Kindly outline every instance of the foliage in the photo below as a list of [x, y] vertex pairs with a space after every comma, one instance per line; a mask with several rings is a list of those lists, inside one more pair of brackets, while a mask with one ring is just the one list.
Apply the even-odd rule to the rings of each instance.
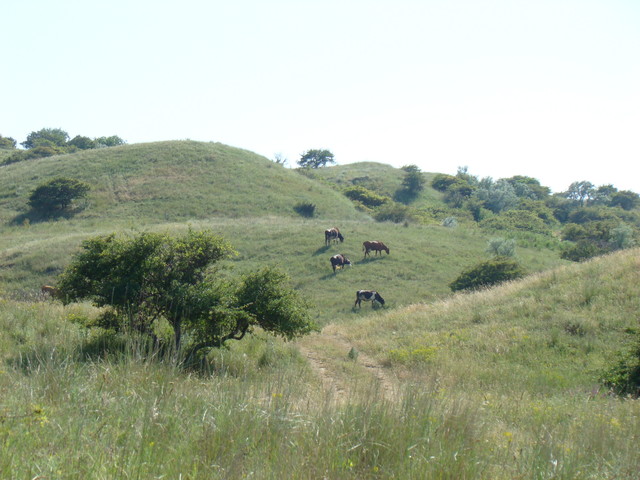
[[631, 395], [635, 397], [640, 396], [640, 334], [635, 332], [635, 337], [633, 345], [625, 352], [621, 352], [613, 365], [605, 371], [601, 379], [602, 383], [618, 395]]
[[559, 257], [576, 262], [580, 262], [599, 255], [606, 253], [606, 249], [591, 241], [584, 239], [582, 239], [574, 244], [564, 247]]
[[545, 224], [543, 220], [532, 212], [527, 210], [514, 210], [505, 211], [499, 215], [489, 216], [478, 224], [483, 228], [489, 230], [514, 230], [545, 234], [549, 234], [551, 231], [548, 225]]
[[432, 188], [441, 192], [445, 192], [455, 183], [460, 180], [456, 177], [451, 175], [443, 174], [436, 174], [431, 183]]
[[486, 261], [463, 271], [454, 281], [448, 284], [452, 291], [477, 289], [494, 285], [507, 281], [520, 278], [524, 275], [524, 271], [520, 265], [513, 259], [502, 257], [497, 257], [491, 260]]
[[566, 192], [564, 192], [564, 196], [569, 199], [578, 202], [579, 206], [584, 206], [587, 202], [595, 196], [596, 191], [595, 187], [591, 182], [585, 181], [581, 181], [577, 182], [574, 182], [571, 184]]
[[0, 136], [0, 149], [3, 149], [12, 150], [16, 148], [16, 140], [10, 137], [5, 137], [1, 135]]
[[310, 218], [314, 216], [316, 207], [316, 205], [310, 202], [300, 202], [293, 206], [295, 212], [304, 217]]
[[76, 148], [80, 150], [86, 150], [96, 148], [96, 142], [88, 137], [84, 136], [77, 135], [73, 139], [69, 140], [68, 145]]
[[630, 191], [626, 190], [613, 193], [611, 196], [610, 206], [618, 206], [627, 211], [632, 210], [640, 206], [640, 197], [637, 193]]
[[85, 198], [90, 189], [89, 185], [79, 180], [59, 177], [52, 179], [40, 185], [33, 190], [29, 197], [28, 203], [34, 211], [47, 215], [58, 213], [68, 209], [75, 200]]
[[518, 196], [514, 187], [511, 183], [505, 180], [499, 180], [496, 182], [489, 178], [482, 179], [474, 192], [474, 197], [481, 201], [484, 207], [494, 213], [497, 213], [514, 208], [518, 203]]
[[413, 202], [424, 189], [425, 180], [419, 168], [415, 165], [407, 165], [401, 168], [405, 173], [400, 188], [398, 188], [394, 194], [394, 199], [399, 202], [406, 204]]
[[379, 222], [390, 221], [396, 223], [401, 223], [410, 219], [411, 217], [411, 212], [410, 208], [404, 205], [396, 203], [389, 203], [391, 204], [386, 204], [379, 208], [374, 214], [375, 220]]
[[457, 217], [449, 216], [444, 219], [442, 223], [443, 226], [449, 228], [456, 228], [459, 224], [456, 218]]
[[625, 224], [621, 224], [617, 227], [610, 230], [610, 243], [613, 250], [619, 250], [629, 248], [635, 246], [634, 232], [631, 226]]
[[355, 185], [346, 188], [344, 191], [344, 195], [352, 201], [356, 201], [369, 208], [375, 208], [391, 201], [391, 199], [385, 196], [380, 195], [362, 186]]
[[488, 241], [487, 246], [487, 253], [497, 257], [515, 257], [515, 251], [516, 241], [513, 239], [497, 238], [493, 238]]
[[58, 128], [43, 128], [42, 130], [36, 131], [30, 133], [25, 141], [20, 144], [27, 149], [32, 149], [36, 147], [43, 146], [66, 147], [69, 136], [67, 132]]
[[311, 168], [315, 169], [326, 166], [327, 164], [331, 164], [335, 163], [334, 154], [328, 150], [324, 149], [311, 149], [302, 154], [300, 160], [297, 162], [300, 167], [305, 168]]
[[183, 337], [189, 339], [191, 355], [203, 348], [223, 345], [228, 340], [241, 340], [256, 324], [268, 332], [290, 338], [306, 333], [312, 328], [305, 306], [285, 284], [286, 277], [273, 270], [264, 271], [244, 279], [239, 288], [209, 268], [217, 262], [235, 253], [227, 242], [210, 232], [189, 230], [184, 236], [177, 237], [156, 233], [144, 233], [130, 237], [111, 235], [95, 237], [84, 242], [82, 250], [60, 276], [58, 284], [65, 303], [86, 299], [90, 300], [98, 307], [110, 307], [113, 313], [107, 316], [111, 325], [118, 331], [132, 330], [153, 338], [156, 343], [161, 341], [159, 333], [161, 321], [166, 321], [171, 327], [176, 348], [181, 349]]

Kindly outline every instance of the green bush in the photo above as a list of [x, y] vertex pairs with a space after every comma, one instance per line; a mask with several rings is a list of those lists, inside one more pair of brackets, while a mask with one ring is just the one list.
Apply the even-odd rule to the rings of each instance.
[[520, 278], [524, 275], [524, 271], [520, 265], [513, 259], [502, 257], [497, 258], [481, 263], [462, 272], [458, 278], [449, 284], [452, 291], [477, 289]]
[[482, 228], [493, 230], [517, 230], [543, 234], [551, 234], [550, 227], [544, 223], [542, 219], [530, 211], [524, 210], [509, 210], [497, 215], [492, 216], [480, 222]]
[[353, 201], [356, 201], [367, 207], [372, 208], [378, 207], [390, 201], [389, 197], [382, 196], [362, 186], [350, 186], [345, 189], [343, 193], [348, 198]]
[[72, 204], [74, 200], [85, 198], [90, 188], [89, 185], [78, 180], [59, 177], [50, 180], [38, 186], [30, 195], [28, 203], [33, 210], [46, 215], [58, 213], [68, 209]]
[[609, 370], [605, 372], [600, 381], [618, 395], [632, 395], [636, 397], [640, 396], [640, 335], [636, 334], [637, 336], [634, 346], [628, 352], [622, 353], [614, 365]]
[[295, 212], [304, 217], [310, 218], [314, 216], [316, 207], [316, 205], [309, 202], [299, 202], [293, 207]]
[[392, 204], [387, 204], [380, 208], [374, 215], [375, 220], [381, 222], [386, 221], [390, 221], [396, 223], [401, 223], [410, 219], [410, 211], [409, 207], [399, 204], [396, 203]]

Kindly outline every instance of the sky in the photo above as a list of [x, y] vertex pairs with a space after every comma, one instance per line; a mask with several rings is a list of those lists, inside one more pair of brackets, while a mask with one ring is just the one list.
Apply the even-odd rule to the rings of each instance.
[[498, 179], [520, 174], [535, 178], [554, 192], [565, 191], [575, 180], [640, 192], [640, 0], [224, 0], [114, 0], [107, 2], [84, 0], [20, 0], [2, 6], [0, 92], [0, 135], [23, 142], [29, 133], [44, 128], [61, 128], [72, 136], [118, 136], [130, 143], [185, 139], [220, 142], [266, 156], [286, 158], [292, 168], [308, 149], [330, 149], [338, 164], [368, 161], [396, 166], [417, 165], [423, 172], [454, 174], [463, 166], [473, 175]]

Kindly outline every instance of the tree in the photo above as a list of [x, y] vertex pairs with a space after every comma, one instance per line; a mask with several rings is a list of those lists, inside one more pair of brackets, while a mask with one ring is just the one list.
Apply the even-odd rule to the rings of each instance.
[[51, 214], [59, 213], [68, 209], [76, 199], [85, 198], [90, 189], [89, 185], [79, 180], [59, 177], [50, 180], [40, 185], [33, 190], [29, 197], [28, 203], [33, 210], [46, 215]]
[[94, 141], [96, 148], [100, 148], [118, 146], [126, 144], [126, 142], [117, 135], [106, 137], [99, 137], [94, 139]]
[[333, 153], [328, 150], [312, 149], [302, 154], [300, 159], [297, 163], [304, 168], [313, 168], [315, 169], [326, 166], [326, 164], [334, 164], [335, 162]]
[[585, 181], [581, 181], [579, 182], [575, 182], [570, 185], [568, 190], [564, 194], [566, 198], [577, 201], [581, 205], [579, 206], [584, 206], [586, 202], [593, 198], [596, 193], [595, 186], [591, 182]]
[[26, 149], [31, 149], [40, 146], [45, 146], [66, 147], [69, 136], [66, 131], [56, 128], [53, 129], [49, 128], [44, 128], [40, 130], [32, 132], [28, 135], [26, 141], [20, 144]]
[[16, 140], [10, 137], [4, 137], [0, 134], [0, 149], [13, 150], [16, 148]]
[[402, 182], [402, 188], [407, 191], [413, 193], [417, 193], [423, 190], [425, 181], [419, 168], [415, 165], [402, 166], [402, 169], [406, 172]]
[[81, 136], [77, 135], [67, 143], [69, 146], [73, 146], [80, 150], [84, 150], [93, 149], [97, 147], [95, 141], [85, 136]]
[[611, 198], [610, 205], [613, 206], [618, 206], [627, 211], [637, 208], [640, 204], [640, 196], [636, 193], [632, 191], [625, 190], [613, 193], [610, 198]]
[[290, 339], [307, 333], [315, 328], [309, 317], [307, 306], [287, 284], [287, 276], [273, 269], [267, 269], [244, 278], [239, 284], [223, 277], [212, 268], [217, 262], [234, 254], [232, 246], [211, 231], [188, 231], [185, 235], [177, 237], [156, 233], [143, 233], [132, 237], [111, 235], [95, 237], [83, 243], [82, 248], [60, 276], [58, 284], [64, 303], [86, 299], [101, 307], [111, 307], [97, 324], [122, 331], [133, 330], [150, 337], [157, 343], [163, 342], [158, 328], [163, 319], [170, 325], [176, 350], [180, 350], [186, 337], [189, 347], [189, 357], [204, 348], [219, 347], [229, 340], [240, 340], [257, 325], [267, 332]]

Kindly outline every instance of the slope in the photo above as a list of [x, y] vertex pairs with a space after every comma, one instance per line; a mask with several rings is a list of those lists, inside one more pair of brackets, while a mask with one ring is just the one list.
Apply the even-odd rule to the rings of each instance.
[[87, 151], [26, 161], [2, 167], [0, 178], [0, 223], [5, 224], [20, 218], [27, 210], [27, 201], [30, 191], [48, 179], [58, 176], [76, 178], [90, 184], [92, 188], [89, 198], [89, 207], [78, 214], [75, 219], [99, 218], [105, 224], [111, 219], [125, 219], [148, 223], [217, 217], [255, 217], [269, 215], [289, 217], [298, 216], [292, 208], [300, 201], [316, 204], [318, 218], [361, 219], [365, 216], [358, 213], [350, 202], [335, 191], [251, 152], [219, 144], [188, 141], [147, 143]]

